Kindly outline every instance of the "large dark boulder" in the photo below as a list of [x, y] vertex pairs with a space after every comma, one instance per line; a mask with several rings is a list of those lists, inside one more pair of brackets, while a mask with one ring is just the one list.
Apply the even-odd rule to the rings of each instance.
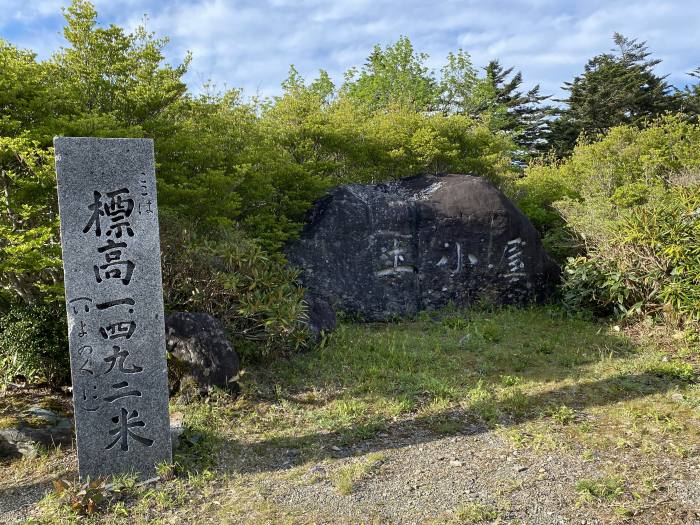
[[300, 239], [287, 248], [289, 261], [303, 270], [302, 281], [312, 295], [328, 302], [335, 308], [365, 320], [385, 320], [445, 306], [449, 302], [465, 307], [479, 300], [497, 304], [520, 304], [534, 300], [542, 300], [550, 294], [559, 276], [559, 269], [542, 248], [538, 233], [526, 217], [498, 190], [485, 179], [469, 175], [450, 174], [438, 176], [424, 175], [376, 185], [347, 185], [335, 188], [317, 202], [309, 214]]
[[214, 386], [229, 390], [237, 391], [237, 385], [234, 381], [239, 371], [239, 358], [229, 341], [221, 324], [212, 316], [202, 313], [175, 312], [165, 318], [166, 333], [166, 347], [169, 354], [169, 380], [172, 393], [176, 392], [186, 383], [192, 384], [201, 392], [207, 391]]

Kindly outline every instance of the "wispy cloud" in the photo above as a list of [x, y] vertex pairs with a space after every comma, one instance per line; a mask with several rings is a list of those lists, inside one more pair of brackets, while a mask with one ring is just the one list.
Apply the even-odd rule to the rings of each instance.
[[[194, 54], [187, 80], [192, 90], [198, 91], [207, 79], [221, 87], [242, 87], [247, 94], [276, 94], [292, 62], [305, 77], [314, 77], [320, 67], [326, 69], [339, 82], [345, 69], [362, 63], [375, 43], [385, 45], [406, 34], [418, 49], [430, 53], [430, 67], [439, 68], [448, 52], [461, 48], [469, 51], [477, 65], [485, 65], [491, 58], [499, 58], [503, 64], [523, 71], [527, 85], [541, 84], [544, 92], [560, 95], [560, 84], [581, 72], [587, 59], [612, 47], [611, 34], [616, 31], [646, 41], [657, 57], [664, 60], [658, 70], [679, 87], [689, 81], [685, 73], [700, 65], [700, 3], [677, 0], [641, 0], [633, 4], [624, 0], [565, 1], [561, 0], [450, 0], [427, 2], [420, 0], [391, 1], [385, 0], [266, 0], [96, 0], [102, 24], [116, 23], [132, 29], [148, 14], [148, 28], [172, 39], [166, 50], [169, 62], [178, 63], [188, 50]], [[0, 7], [6, 15], [0, 22], [0, 35], [18, 45], [32, 48], [45, 58], [62, 44], [60, 11], [67, 0], [31, 2], [24, 0], [0, 0]]]

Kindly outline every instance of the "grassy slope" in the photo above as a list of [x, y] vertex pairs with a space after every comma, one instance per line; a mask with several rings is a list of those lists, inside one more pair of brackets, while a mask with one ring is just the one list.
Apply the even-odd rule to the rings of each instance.
[[[94, 523], [201, 522], [205, 520], [256, 523], [311, 523], [332, 520], [320, 510], [269, 502], [259, 484], [273, 479], [280, 484], [311, 484], [319, 481], [308, 475], [310, 466], [321, 465], [319, 477], [334, 485], [339, 494], [350, 494], [370, 476], [381, 475], [381, 464], [387, 449], [402, 447], [401, 443], [348, 459], [339, 453], [378, 436], [414, 435], [427, 442], [449, 435], [496, 432], [516, 448], [542, 455], [553, 451], [603, 465], [597, 475], [578, 480], [570, 489], [582, 514], [624, 516], [641, 512], [669, 474], [656, 458], [682, 463], [700, 453], [699, 411], [700, 391], [694, 383], [693, 361], [697, 358], [696, 348], [678, 333], [670, 352], [640, 336], [630, 337], [612, 327], [567, 317], [554, 308], [443, 313], [438, 317], [388, 325], [342, 325], [324, 349], [265, 367], [249, 369], [242, 379], [244, 394], [234, 403], [219, 395], [205, 402], [173, 406], [171, 410], [183, 412], [193, 441], [177, 454], [180, 476], [152, 487], [132, 490]], [[74, 471], [74, 459], [70, 452], [52, 452], [43, 457], [13, 464], [1, 478], [16, 484], [33, 483]], [[498, 519], [499, 512], [472, 503], [435, 516], [436, 522], [469, 522], [475, 506], [483, 521]], [[42, 523], [72, 522], [74, 516], [48, 495], [35, 518]]]

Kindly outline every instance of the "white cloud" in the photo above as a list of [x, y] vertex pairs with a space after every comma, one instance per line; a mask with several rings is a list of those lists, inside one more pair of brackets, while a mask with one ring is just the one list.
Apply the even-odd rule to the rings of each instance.
[[[683, 74], [700, 65], [700, 3], [677, 0], [641, 0], [633, 4], [623, 0], [590, 0], [585, 2], [556, 0], [448, 0], [428, 2], [421, 0], [205, 0], [96, 0], [101, 21], [134, 28], [148, 12], [148, 28], [172, 39], [166, 50], [170, 63], [178, 63], [189, 49], [194, 57], [187, 79], [193, 91], [199, 90], [204, 80], [211, 79], [221, 87], [244, 87], [247, 93], [276, 94], [292, 62], [307, 79], [315, 76], [319, 68], [327, 69], [337, 83], [345, 70], [354, 65], [361, 65], [375, 43], [385, 45], [406, 34], [417, 49], [431, 54], [429, 65], [438, 70], [447, 53], [461, 47], [470, 53], [476, 65], [483, 66], [492, 58], [499, 58], [503, 65], [522, 70], [527, 84], [541, 83], [543, 91], [561, 95], [560, 85], [582, 71], [587, 59], [612, 47], [611, 35], [615, 31], [647, 41], [655, 56], [664, 59], [658, 71], [671, 74], [670, 81], [682, 84], [689, 80]], [[14, 14], [14, 22], [0, 21], [0, 35], [35, 50], [46, 57], [60, 45], [60, 10], [69, 0], [30, 2], [23, 0], [0, 0], [2, 12]]]

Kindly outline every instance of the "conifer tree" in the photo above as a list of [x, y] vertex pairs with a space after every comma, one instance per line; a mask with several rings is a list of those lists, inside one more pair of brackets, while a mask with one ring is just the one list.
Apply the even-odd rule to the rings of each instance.
[[540, 88], [539, 83], [525, 92], [519, 90], [524, 78], [519, 70], [510, 78], [513, 68], [504, 69], [498, 60], [493, 60], [485, 67], [486, 79], [492, 87], [496, 104], [506, 109], [501, 129], [512, 134], [515, 141], [526, 153], [533, 153], [542, 148], [546, 141], [548, 126], [546, 119], [548, 109], [541, 104], [551, 96], [540, 94]]
[[[688, 116], [691, 121], [697, 122], [700, 115], [700, 82], [699, 82], [692, 86], [686, 86], [683, 90], [678, 92], [677, 94], [682, 112]], [[695, 79], [700, 79], [700, 66], [688, 74]]]
[[666, 81], [666, 76], [656, 75], [655, 68], [662, 60], [652, 58], [645, 42], [639, 42], [615, 32], [613, 39], [616, 47], [609, 52], [592, 57], [586, 65], [583, 74], [575, 77], [572, 82], [565, 82], [563, 89], [569, 92], [568, 98], [556, 101], [565, 103], [564, 109], [558, 112], [560, 118], [552, 124], [551, 145], [560, 156], [570, 153], [581, 132], [591, 136], [602, 133], [614, 126], [625, 124], [638, 125], [665, 112], [676, 109], [677, 97], [673, 96], [671, 87]]

